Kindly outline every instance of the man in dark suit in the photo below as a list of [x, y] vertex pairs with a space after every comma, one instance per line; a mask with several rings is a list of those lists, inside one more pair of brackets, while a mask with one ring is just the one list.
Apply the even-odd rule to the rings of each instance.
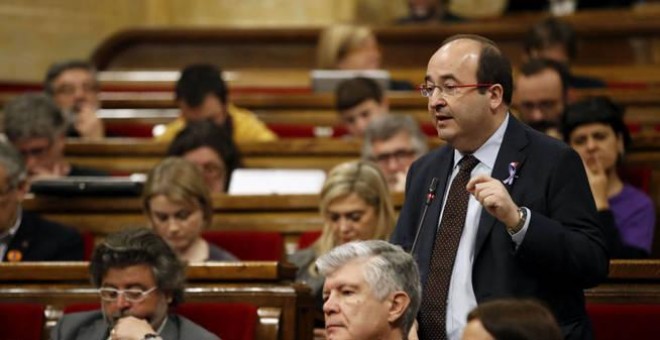
[[27, 191], [26, 171], [24, 163], [19, 153], [9, 144], [5, 142], [0, 142], [0, 260], [9, 262], [30, 261], [83, 261], [83, 240], [76, 230], [43, 219], [35, 214], [24, 211], [20, 205]]
[[90, 271], [93, 283], [98, 289], [101, 300], [101, 310], [68, 314], [62, 317], [52, 332], [51, 340], [85, 340], [89, 339], [182, 340], [186, 339], [205, 340], [218, 340], [218, 337], [184, 317], [173, 314], [168, 315], [168, 308], [182, 302], [185, 278], [184, 265], [164, 240], [149, 229], [129, 229], [108, 236], [104, 242], [95, 248], [90, 264]]
[[[592, 335], [584, 304], [583, 289], [597, 284], [607, 276], [608, 256], [597, 222], [595, 206], [580, 157], [566, 145], [529, 128], [510, 115], [508, 108], [511, 100], [512, 80], [510, 63], [493, 42], [480, 36], [460, 35], [449, 38], [430, 59], [422, 94], [428, 98], [428, 107], [439, 136], [447, 145], [431, 152], [414, 163], [408, 174], [405, 202], [392, 241], [412, 251], [419, 263], [423, 288], [423, 304], [418, 318], [420, 339], [459, 339], [468, 311], [481, 302], [504, 297], [529, 297], [542, 300], [553, 312], [568, 339], [590, 339]], [[433, 303], [436, 292], [431, 288], [441, 281], [447, 281], [445, 296]], [[455, 195], [464, 195], [465, 201], [462, 216], [456, 218]], [[461, 177], [462, 159], [476, 159], [474, 167]], [[458, 236], [444, 237], [448, 226], [460, 225]], [[467, 182], [450, 191], [450, 184], [460, 177]], [[457, 244], [451, 252], [446, 252], [451, 238]], [[436, 276], [448, 267], [448, 278]], [[439, 267], [448, 257], [453, 259], [450, 263]]]

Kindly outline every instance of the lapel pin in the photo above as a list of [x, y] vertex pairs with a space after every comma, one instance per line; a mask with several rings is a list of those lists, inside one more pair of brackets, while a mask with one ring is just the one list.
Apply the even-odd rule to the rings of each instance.
[[517, 176], [516, 175], [517, 168], [519, 164], [519, 162], [511, 162], [508, 167], [509, 177], [504, 180], [503, 179], [503, 184], [511, 186], [512, 185], [514, 180]]

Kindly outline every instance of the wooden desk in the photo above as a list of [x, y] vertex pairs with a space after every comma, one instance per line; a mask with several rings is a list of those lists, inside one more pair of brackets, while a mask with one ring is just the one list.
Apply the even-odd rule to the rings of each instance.
[[[190, 264], [187, 269], [187, 282], [185, 292], [185, 301], [198, 302], [247, 302], [257, 306], [260, 320], [257, 330], [257, 339], [312, 339], [312, 313], [313, 303], [309, 287], [291, 282], [295, 277], [295, 267], [289, 264], [272, 262], [243, 262], [238, 263]], [[47, 304], [47, 324], [45, 325], [47, 334], [61, 316], [63, 308], [68, 304], [100, 302], [97, 291], [90, 284], [86, 262], [37, 263], [0, 263], [0, 302], [27, 302]]]
[[[299, 236], [304, 232], [322, 230], [323, 222], [319, 212], [319, 195], [282, 195], [260, 196], [239, 196], [217, 195], [213, 202], [214, 210], [212, 230], [259, 231], [278, 232], [282, 234], [285, 243], [284, 248], [289, 254], [295, 250]], [[75, 227], [79, 230], [93, 234], [97, 241], [109, 234], [128, 227], [144, 227], [148, 222], [142, 210], [141, 200], [137, 198], [115, 198], [87, 197], [62, 199], [57, 197], [40, 196], [26, 199], [23, 203], [24, 209], [38, 213], [51, 220]], [[397, 211], [402, 206], [404, 196], [400, 193], [392, 195]]]
[[[250, 168], [292, 168], [321, 169], [328, 170], [338, 164], [359, 158], [361, 142], [333, 139], [291, 139], [264, 143], [248, 143], [239, 145], [242, 154], [245, 167]], [[130, 173], [135, 172], [147, 172], [166, 155], [167, 144], [159, 143], [150, 140], [140, 139], [110, 139], [100, 142], [68, 141], [65, 150], [65, 154], [68, 160], [75, 164], [84, 165], [114, 172]]]

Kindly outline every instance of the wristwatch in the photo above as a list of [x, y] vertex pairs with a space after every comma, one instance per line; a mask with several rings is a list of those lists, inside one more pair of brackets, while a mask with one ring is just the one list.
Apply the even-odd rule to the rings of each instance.
[[527, 209], [524, 207], [519, 207], [518, 209], [519, 217], [519, 221], [514, 227], [508, 228], [507, 227], [507, 232], [511, 235], [513, 235], [520, 231], [526, 223], [528, 215]]

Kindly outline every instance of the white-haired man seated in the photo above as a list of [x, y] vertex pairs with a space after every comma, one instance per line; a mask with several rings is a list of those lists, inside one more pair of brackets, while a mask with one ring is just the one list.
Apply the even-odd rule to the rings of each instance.
[[418, 268], [413, 258], [399, 247], [380, 240], [369, 240], [371, 241], [353, 242], [336, 247], [316, 261], [319, 272], [326, 277], [323, 289], [324, 307], [327, 339], [407, 339], [419, 309], [421, 298], [421, 289]]

